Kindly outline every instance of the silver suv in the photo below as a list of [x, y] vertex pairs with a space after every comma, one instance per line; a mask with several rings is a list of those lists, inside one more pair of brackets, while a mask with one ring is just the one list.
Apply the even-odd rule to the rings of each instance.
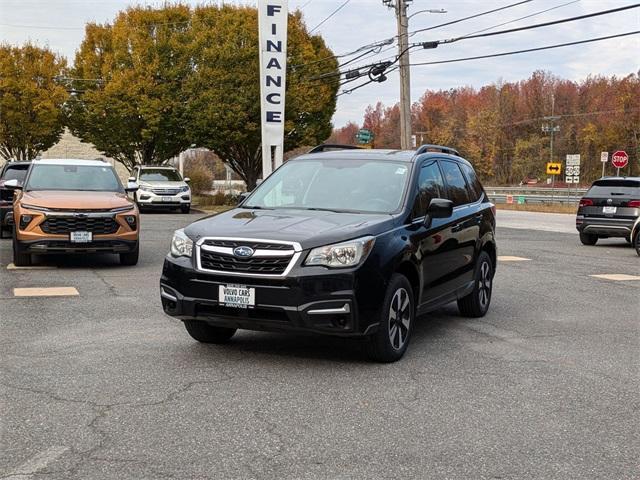
[[182, 178], [179, 172], [173, 167], [161, 166], [138, 166], [134, 168], [133, 176], [129, 178], [129, 182], [138, 183], [139, 189], [135, 196], [136, 203], [141, 211], [153, 208], [178, 208], [184, 213], [189, 213], [191, 204], [191, 191], [188, 184], [190, 180], [189, 178]]

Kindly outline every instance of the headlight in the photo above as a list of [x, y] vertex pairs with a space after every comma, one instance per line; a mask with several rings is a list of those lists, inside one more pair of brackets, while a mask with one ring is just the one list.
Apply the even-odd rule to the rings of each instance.
[[147, 192], [152, 192], [152, 187], [148, 186], [138, 185], [139, 190]]
[[192, 240], [187, 237], [183, 229], [175, 231], [171, 242], [171, 246], [170, 251], [172, 256], [177, 257], [182, 256], [191, 257], [193, 248], [193, 244]]
[[189, 186], [183, 186], [181, 189], [182, 192], [188, 192], [189, 190]]
[[335, 268], [351, 267], [357, 265], [365, 260], [372, 249], [375, 242], [375, 237], [367, 236], [342, 243], [315, 248], [308, 255], [305, 261], [305, 265], [320, 265]]

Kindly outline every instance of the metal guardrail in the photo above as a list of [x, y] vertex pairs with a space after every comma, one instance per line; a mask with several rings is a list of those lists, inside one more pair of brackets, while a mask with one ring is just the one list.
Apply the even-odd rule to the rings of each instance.
[[558, 189], [553, 189], [549, 187], [538, 187], [534, 188], [530, 187], [485, 187], [485, 190], [490, 199], [495, 203], [532, 204], [545, 204], [556, 203], [572, 205], [577, 204], [588, 189], [583, 188], [571, 189], [564, 188]]
[[[540, 195], [551, 195], [552, 189], [549, 185], [549, 187], [485, 187], [485, 191], [489, 194], [491, 193], [498, 194], [508, 194], [519, 195], [523, 194]], [[555, 195], [567, 195], [568, 193], [583, 196], [588, 190], [587, 188], [573, 188], [569, 189], [562, 187], [564, 188], [556, 188], [553, 190]]]

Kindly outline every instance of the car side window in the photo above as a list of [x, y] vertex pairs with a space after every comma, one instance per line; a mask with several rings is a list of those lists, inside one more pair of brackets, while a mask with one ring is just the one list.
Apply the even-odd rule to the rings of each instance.
[[470, 203], [470, 199], [466, 181], [461, 170], [457, 162], [448, 161], [440, 161], [448, 189], [448, 198], [453, 202], [454, 206], [453, 207]]
[[443, 198], [446, 190], [444, 184], [443, 178], [437, 162], [434, 160], [423, 165], [420, 170], [418, 182], [418, 192], [413, 211], [413, 218], [419, 218], [425, 216], [430, 202], [433, 198]]
[[471, 166], [466, 164], [462, 164], [462, 169], [466, 176], [468, 182], [469, 192], [471, 197], [471, 201], [475, 202], [479, 200], [484, 192], [483, 188], [478, 179], [477, 175], [475, 171]]

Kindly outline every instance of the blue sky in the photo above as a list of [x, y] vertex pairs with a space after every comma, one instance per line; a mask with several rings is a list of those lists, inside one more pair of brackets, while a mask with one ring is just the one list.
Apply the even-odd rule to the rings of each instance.
[[[447, 89], [460, 86], [479, 87], [499, 80], [514, 81], [526, 78], [535, 70], [544, 69], [564, 78], [579, 80], [591, 75], [626, 75], [640, 70], [640, 35], [514, 56], [450, 64], [413, 67], [411, 72], [412, 100], [416, 102], [426, 89]], [[0, 0], [0, 41], [18, 45], [29, 40], [40, 45], [46, 45], [71, 60], [83, 37], [83, 24], [88, 21], [106, 22], [112, 20], [118, 11], [130, 5], [162, 5], [165, 1], [97, 0]], [[556, 26], [482, 39], [474, 39], [441, 46], [434, 50], [413, 50], [411, 62], [432, 61], [487, 54], [567, 42], [636, 30], [640, 30], [640, 8]], [[392, 37], [397, 33], [393, 12], [385, 7], [380, 0], [350, 0], [346, 6], [317, 30], [336, 54], [344, 53], [371, 42]], [[412, 41], [440, 40], [470, 33], [566, 3], [571, 0], [534, 0], [523, 5], [450, 26], [414, 35]], [[446, 9], [446, 14], [418, 13], [410, 19], [409, 31], [449, 21], [509, 4], [516, 0], [414, 0], [409, 9], [410, 14], [426, 9]], [[398, 74], [394, 72], [385, 83], [369, 85], [350, 94], [340, 96], [333, 122], [340, 127], [350, 120], [360, 122], [366, 106], [381, 101], [390, 106], [398, 99]], [[501, 29], [548, 21], [628, 5], [634, 1], [594, 0], [580, 0], [555, 10], [497, 28]], [[311, 29], [346, 0], [289, 0], [290, 9], [304, 6], [302, 14]], [[396, 50], [390, 50], [364, 62], [393, 55]], [[251, 1], [227, 1], [226, 3], [256, 4]], [[202, 0], [182, 2], [195, 5]]]

